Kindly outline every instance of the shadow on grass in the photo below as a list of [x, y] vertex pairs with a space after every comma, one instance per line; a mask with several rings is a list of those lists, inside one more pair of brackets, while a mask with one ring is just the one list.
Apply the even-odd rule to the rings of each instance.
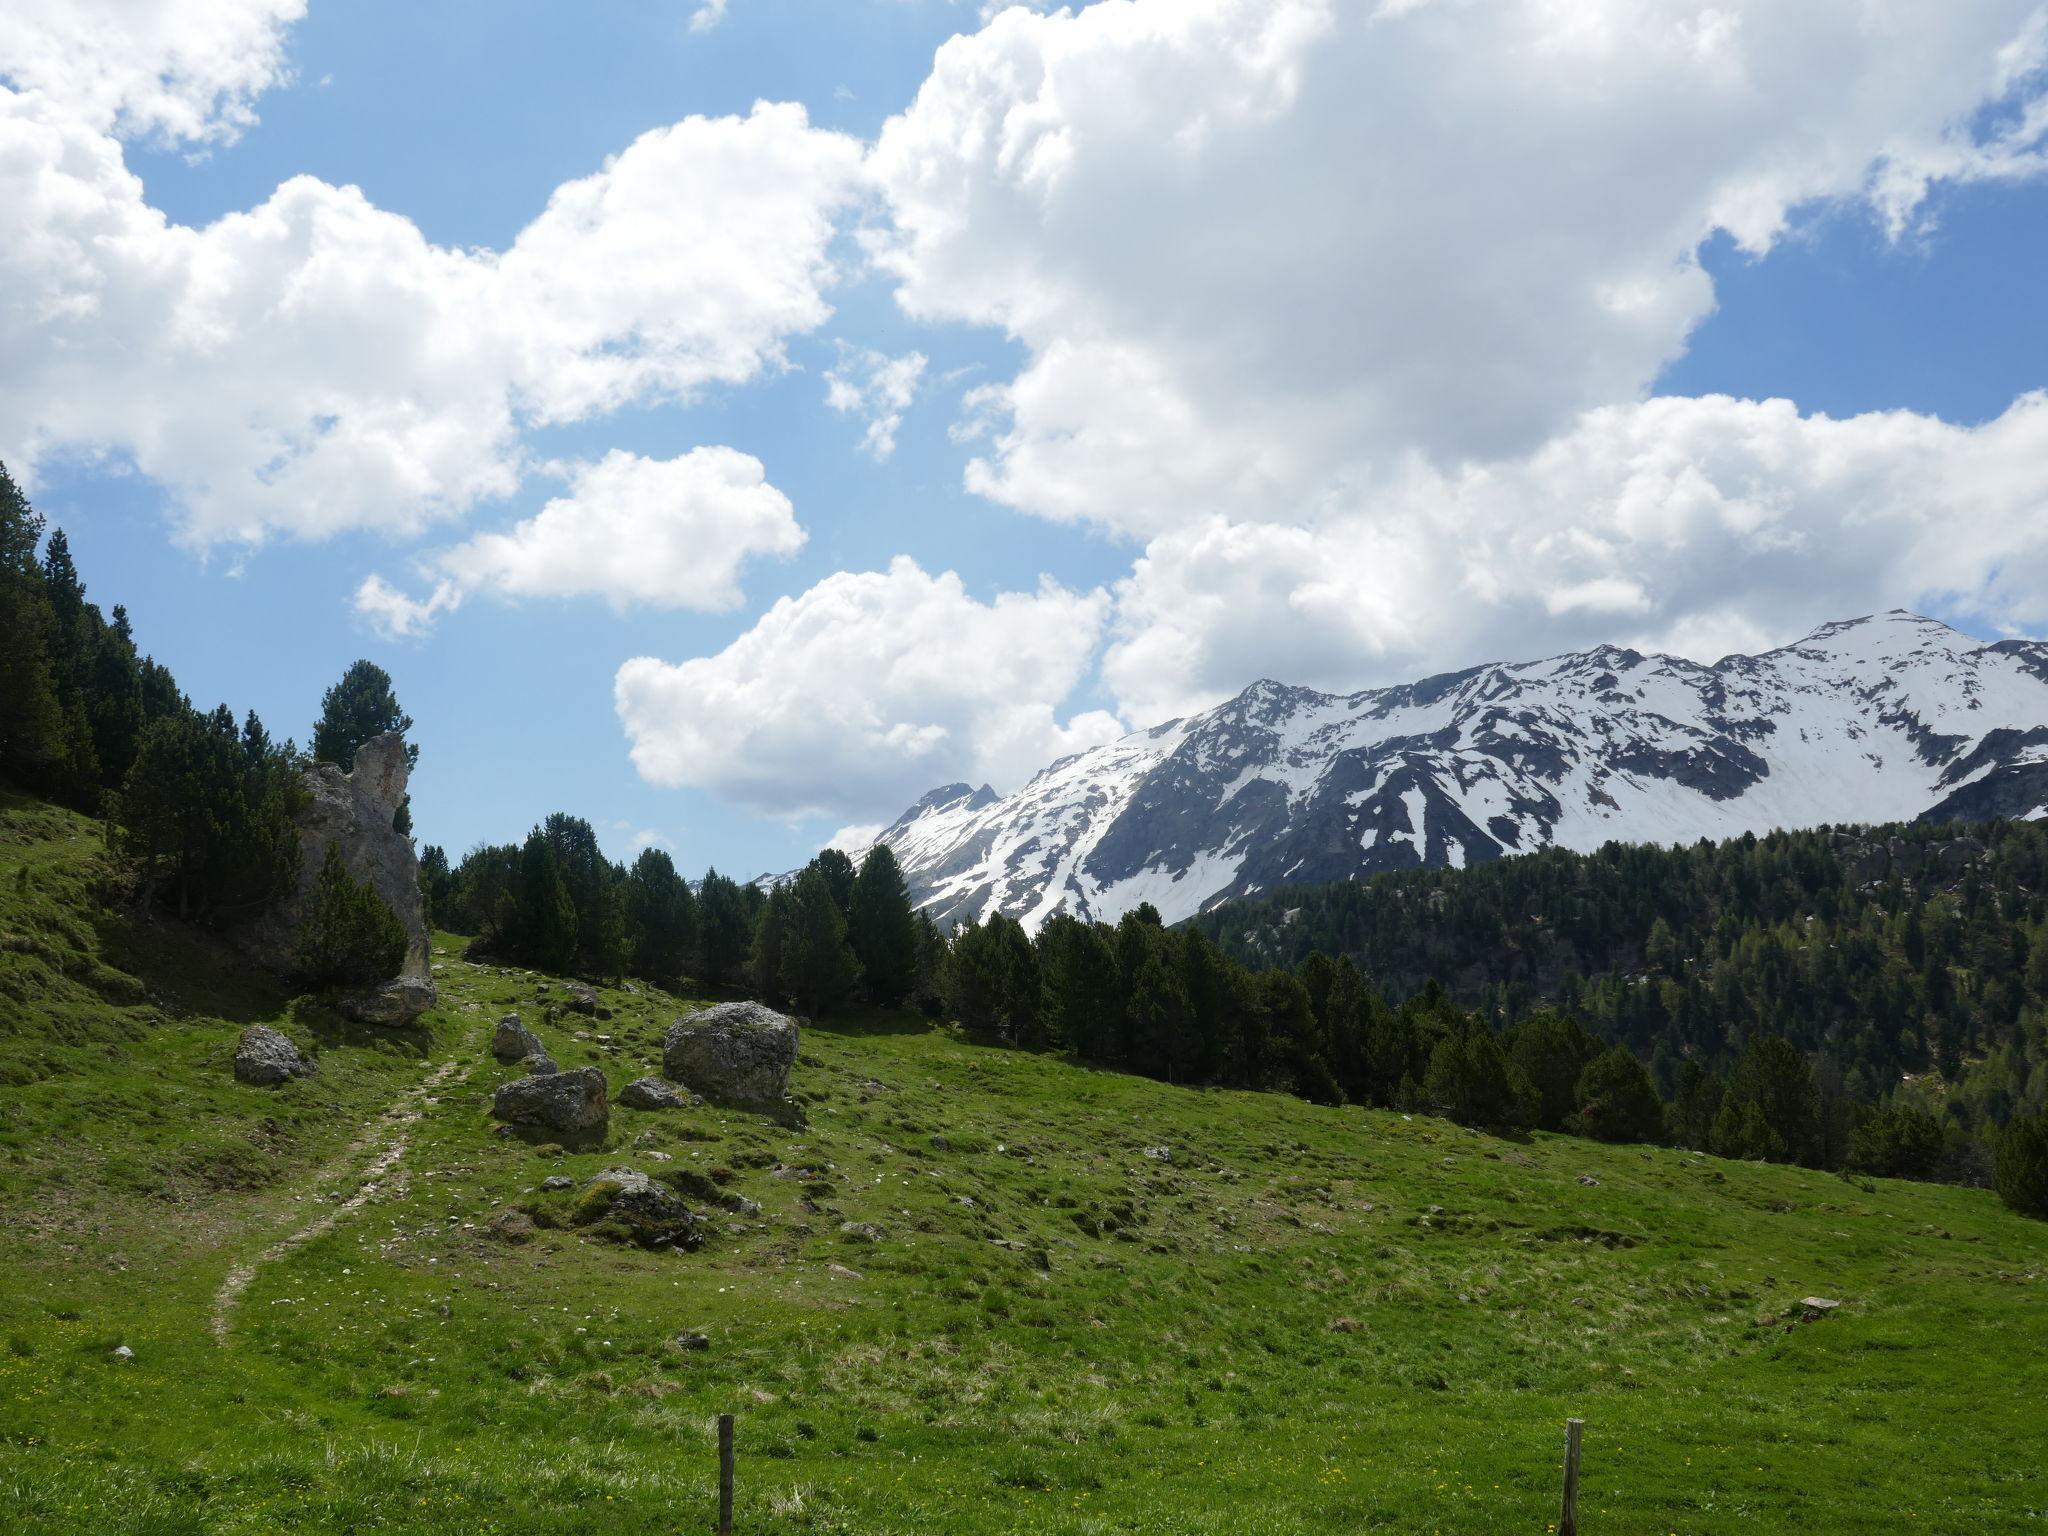
[[887, 1009], [863, 1006], [833, 1015], [823, 1020], [801, 1019], [802, 1028], [838, 1037], [853, 1038], [922, 1035], [940, 1032], [942, 1027], [937, 1021], [909, 1009]]
[[340, 1047], [372, 1048], [391, 1054], [408, 1055], [423, 1061], [429, 1056], [433, 1042], [431, 1033], [419, 1024], [385, 1025], [358, 1022], [344, 1014], [328, 1000], [315, 996], [299, 997], [292, 1016], [312, 1037], [322, 1050]]
[[208, 930], [165, 916], [103, 911], [96, 923], [102, 953], [110, 964], [139, 981], [150, 1000], [172, 1013], [209, 1015], [237, 1024], [275, 1021], [287, 1011], [293, 994], [290, 989]]

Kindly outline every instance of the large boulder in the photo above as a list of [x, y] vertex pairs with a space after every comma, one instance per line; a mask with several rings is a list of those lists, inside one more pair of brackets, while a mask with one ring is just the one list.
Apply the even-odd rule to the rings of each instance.
[[536, 1054], [544, 1054], [544, 1043], [523, 1024], [519, 1014], [512, 1012], [503, 1016], [495, 1028], [492, 1044], [492, 1054], [501, 1062], [509, 1064]]
[[245, 1030], [239, 1040], [233, 1060], [234, 1074], [239, 1081], [254, 1086], [274, 1086], [296, 1077], [315, 1075], [317, 1069], [287, 1036], [266, 1026], [254, 1025]]
[[349, 771], [328, 763], [312, 763], [302, 773], [305, 803], [295, 819], [301, 859], [297, 885], [237, 938], [255, 961], [284, 976], [297, 967], [299, 935], [305, 908], [330, 845], [338, 845], [352, 879], [370, 884], [397, 916], [407, 935], [407, 950], [397, 975], [384, 983], [340, 997], [342, 1010], [360, 1021], [382, 1024], [408, 1023], [437, 1001], [429, 970], [429, 944], [413, 840], [395, 830], [394, 821], [405, 796], [410, 771], [403, 737], [387, 732], [362, 744]]
[[741, 1104], [773, 1104], [785, 1098], [788, 1076], [798, 1054], [799, 1030], [795, 1020], [756, 1002], [733, 1002], [706, 1008], [675, 1022], [664, 1036], [664, 1075], [712, 1099]]
[[608, 1126], [609, 1108], [606, 1080], [601, 1068], [589, 1067], [580, 1070], [533, 1075], [500, 1085], [493, 1094], [492, 1116], [515, 1127], [555, 1133], [570, 1138], [588, 1138], [601, 1134]]

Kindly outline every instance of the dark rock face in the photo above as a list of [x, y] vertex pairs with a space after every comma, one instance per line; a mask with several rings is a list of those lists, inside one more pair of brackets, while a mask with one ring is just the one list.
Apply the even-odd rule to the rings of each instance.
[[352, 878], [371, 884], [405, 927], [409, 943], [399, 974], [387, 983], [339, 998], [343, 1011], [363, 1022], [390, 1024], [408, 1023], [437, 1001], [428, 965], [428, 939], [412, 839], [394, 831], [393, 821], [405, 795], [409, 773], [403, 738], [388, 732], [362, 744], [348, 773], [333, 764], [311, 764], [302, 775], [308, 801], [297, 818], [301, 868], [297, 887], [237, 940], [260, 965], [287, 976], [297, 964], [298, 935], [305, 907], [330, 844], [338, 845]]
[[685, 1084], [710, 1099], [740, 1104], [769, 1105], [786, 1097], [788, 1076], [798, 1054], [799, 1032], [796, 1020], [758, 1003], [737, 1001], [704, 1009], [674, 1023], [664, 1037], [664, 1077]]
[[317, 1069], [287, 1036], [266, 1026], [254, 1025], [245, 1030], [239, 1040], [233, 1060], [234, 1074], [239, 1081], [254, 1086], [274, 1086], [296, 1077], [316, 1075]]
[[[1533, 662], [1474, 667], [1413, 683], [1340, 696], [1263, 680], [1207, 713], [1153, 727], [1053, 765], [1006, 798], [956, 785], [932, 792], [881, 834], [903, 866], [915, 901], [943, 926], [999, 909], [1034, 928], [1055, 910], [1110, 921], [1148, 901], [1171, 923], [1229, 900], [1290, 885], [1361, 879], [1386, 870], [1455, 867], [1557, 845], [1589, 852], [1609, 841], [1666, 843], [1814, 825], [2027, 816], [2048, 810], [2048, 643], [1983, 644], [1933, 621], [1897, 611], [1822, 627], [1791, 647], [1707, 664], [1609, 646]], [[1857, 873], [1872, 880], [1915, 873], [1896, 848], [1864, 851]]]
[[602, 1133], [608, 1124], [609, 1108], [606, 1080], [600, 1068], [534, 1075], [498, 1086], [493, 1095], [492, 1116], [511, 1125], [573, 1137], [587, 1137]]
[[620, 1106], [649, 1111], [686, 1108], [690, 1105], [689, 1097], [664, 1079], [657, 1077], [645, 1077], [627, 1084], [617, 1096]]

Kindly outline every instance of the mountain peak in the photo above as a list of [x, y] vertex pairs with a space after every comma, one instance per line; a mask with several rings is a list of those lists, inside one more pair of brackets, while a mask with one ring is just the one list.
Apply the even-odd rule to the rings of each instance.
[[918, 901], [944, 923], [1002, 910], [1034, 927], [1056, 910], [1109, 921], [1145, 901], [1174, 922], [1221, 901], [1288, 884], [1341, 881], [1399, 868], [1449, 867], [1552, 846], [1591, 850], [1610, 840], [1663, 843], [1803, 826], [2034, 813], [2048, 806], [2048, 667], [2036, 646], [1986, 646], [1928, 617], [1897, 609], [1820, 626], [1795, 645], [1706, 667], [1605, 645], [1535, 663], [1478, 667], [1340, 698], [1265, 677], [1210, 711], [1073, 756], [1008, 798], [956, 784], [931, 792], [886, 832]]

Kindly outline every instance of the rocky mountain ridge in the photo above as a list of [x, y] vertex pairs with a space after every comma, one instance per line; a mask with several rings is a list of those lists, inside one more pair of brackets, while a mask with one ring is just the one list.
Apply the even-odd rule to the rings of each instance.
[[902, 862], [915, 900], [944, 925], [1000, 910], [1034, 928], [1056, 910], [1109, 921], [1147, 900], [1169, 921], [1281, 885], [1354, 879], [1387, 869], [1456, 866], [1554, 845], [1588, 851], [1612, 840], [1666, 843], [1829, 823], [2037, 816], [2048, 810], [2048, 643], [2010, 640], [1987, 644], [1925, 617], [1899, 611], [1825, 625], [1787, 648], [1705, 664], [1609, 646], [1534, 662], [1486, 665], [1403, 685], [1338, 696], [1262, 680], [1214, 710], [1154, 727], [1051, 765], [1011, 796], [958, 783], [933, 790], [880, 834]]

